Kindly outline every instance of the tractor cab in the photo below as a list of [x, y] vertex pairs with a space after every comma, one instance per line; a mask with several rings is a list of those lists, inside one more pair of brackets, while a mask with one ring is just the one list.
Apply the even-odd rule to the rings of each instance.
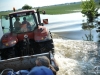
[[7, 15], [2, 16], [1, 23], [2, 21], [2, 25], [3, 33], [9, 33], [7, 32], [13, 33], [17, 33], [15, 34], [20, 33], [29, 32], [33, 31], [37, 28], [39, 23], [38, 24], [37, 18], [36, 11], [32, 10], [29, 11], [29, 10], [24, 11], [26, 10], [23, 11], [10, 13], [8, 17]]
[[9, 15], [10, 19], [10, 28], [12, 33], [20, 33], [29, 32], [33, 31], [38, 27], [36, 17], [33, 11], [27, 11], [29, 12], [25, 12], [21, 13], [22, 12], [15, 14], [17, 13], [13, 13]]

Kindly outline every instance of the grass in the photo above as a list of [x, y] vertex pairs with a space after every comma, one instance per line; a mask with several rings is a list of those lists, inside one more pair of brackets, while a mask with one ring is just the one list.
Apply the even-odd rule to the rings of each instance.
[[[74, 10], [81, 9], [80, 4], [71, 4], [69, 5], [65, 4], [62, 4], [58, 5], [48, 6], [40, 7], [40, 10], [45, 10], [46, 12], [46, 14], [63, 14], [68, 13], [77, 12], [72, 10]], [[0, 13], [0, 17], [1, 19], [1, 15], [7, 15], [11, 12], [13, 11], [3, 11], [1, 12]]]
[[68, 4], [64, 4], [62, 5], [58, 5], [45, 7], [40, 8], [40, 10], [45, 10], [47, 14], [60, 14], [71, 13], [76, 12], [78, 11], [74, 11], [72, 10], [77, 10], [81, 9], [80, 4], [74, 4], [66, 5]]
[[12, 11], [2, 11], [4, 12], [0, 12], [0, 19], [2, 15], [7, 15]]
[[[50, 15], [57, 14], [62, 14], [73, 13], [78, 11], [81, 10], [81, 3], [79, 3], [75, 4], [77, 3], [73, 3], [69, 5], [67, 4], [62, 4], [58, 5], [46, 6], [38, 8], [41, 10], [45, 10], [46, 12], [46, 14], [52, 14]], [[13, 11], [2, 11], [4, 12], [0, 12], [0, 17], [1, 19], [1, 15], [7, 15]], [[36, 8], [35, 7], [35, 9], [36, 9]]]

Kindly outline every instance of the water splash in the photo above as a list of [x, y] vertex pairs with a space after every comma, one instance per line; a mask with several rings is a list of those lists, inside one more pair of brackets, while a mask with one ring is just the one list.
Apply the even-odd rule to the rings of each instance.
[[60, 69], [58, 73], [56, 74], [59, 75], [89, 75], [85, 73], [87, 73], [87, 69], [92, 68], [94, 66], [93, 63], [95, 59], [93, 57], [92, 59], [91, 53], [88, 53], [92, 51], [93, 54], [93, 50], [95, 54], [96, 53], [97, 45], [97, 43], [95, 42], [84, 41], [78, 40], [77, 41], [73, 40], [65, 40], [61, 38], [56, 35], [53, 35], [54, 39], [53, 39], [55, 47], [55, 57], [58, 63]]

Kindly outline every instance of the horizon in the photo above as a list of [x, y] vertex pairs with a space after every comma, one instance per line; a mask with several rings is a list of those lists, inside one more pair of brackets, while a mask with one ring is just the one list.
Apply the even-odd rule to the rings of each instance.
[[[39, 7], [48, 6], [61, 4], [68, 3], [76, 2], [85, 1], [83, 0], [69, 0], [71, 1], [65, 0], [60, 0], [62, 1], [55, 0], [54, 2], [50, 0], [34, 0], [34, 2], [31, 0], [24, 0], [24, 2], [19, 0], [0, 0], [0, 11], [3, 11], [12, 10], [14, 6], [16, 9], [16, 10], [21, 9], [23, 5], [24, 6], [26, 4], [32, 6], [34, 8], [35, 7]], [[5, 7], [5, 5], [6, 5], [6, 6]]]

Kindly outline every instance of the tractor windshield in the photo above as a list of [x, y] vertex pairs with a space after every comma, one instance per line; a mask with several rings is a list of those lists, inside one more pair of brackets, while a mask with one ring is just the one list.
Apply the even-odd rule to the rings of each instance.
[[34, 13], [29, 14], [31, 13], [26, 14], [28, 13], [17, 13], [19, 14], [14, 14], [10, 15], [11, 19], [10, 17], [11, 21], [10, 22], [11, 24], [11, 28], [13, 33], [20, 33], [33, 31], [37, 26], [36, 18]]

